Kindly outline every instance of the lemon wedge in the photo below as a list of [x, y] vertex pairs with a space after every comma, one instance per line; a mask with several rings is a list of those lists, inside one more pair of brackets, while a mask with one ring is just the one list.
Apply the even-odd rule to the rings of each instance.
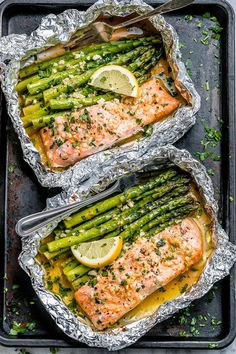
[[118, 257], [122, 249], [122, 238], [118, 237], [109, 238], [91, 242], [82, 243], [78, 245], [75, 245], [71, 247], [72, 252], [75, 257], [81, 264], [94, 268], [99, 268], [108, 265]]
[[102, 67], [95, 71], [91, 77], [90, 85], [94, 86], [98, 88], [110, 91], [127, 96], [138, 97], [139, 91], [139, 86], [137, 81], [135, 77], [132, 72], [125, 68], [121, 66], [117, 65], [108, 65]]

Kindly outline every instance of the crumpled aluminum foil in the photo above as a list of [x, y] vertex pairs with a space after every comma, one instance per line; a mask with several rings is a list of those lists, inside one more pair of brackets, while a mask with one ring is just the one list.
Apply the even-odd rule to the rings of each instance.
[[58, 326], [70, 337], [91, 346], [103, 347], [112, 350], [118, 350], [128, 346], [135, 342], [156, 324], [166, 319], [182, 308], [188, 306], [190, 302], [201, 297], [208, 292], [214, 283], [227, 275], [236, 260], [236, 246], [229, 242], [227, 235], [218, 222], [217, 217], [218, 206], [214, 198], [213, 186], [210, 178], [207, 174], [206, 169], [185, 150], [180, 150], [170, 145], [158, 148], [153, 144], [147, 151], [144, 146], [140, 152], [134, 147], [120, 154], [114, 164], [112, 157], [105, 161], [103, 165], [99, 165], [90, 179], [82, 183], [78, 188], [72, 187], [68, 191], [48, 200], [47, 207], [51, 208], [68, 203], [75, 199], [82, 200], [96, 191], [100, 192], [110, 184], [122, 175], [140, 170], [157, 169], [160, 164], [171, 162], [190, 173], [198, 186], [206, 207], [211, 214], [214, 227], [213, 237], [216, 243], [216, 247], [199, 280], [189, 291], [175, 299], [165, 303], [152, 315], [124, 326], [100, 332], [96, 332], [80, 318], [71, 313], [61, 300], [49, 291], [45, 289], [43, 280], [44, 272], [42, 268], [35, 260], [40, 241], [50, 233], [60, 220], [49, 225], [39, 232], [22, 239], [22, 251], [19, 257], [20, 264], [30, 277], [34, 289], [44, 305]]
[[179, 49], [179, 43], [177, 34], [171, 25], [166, 22], [162, 16], [153, 17], [151, 21], [157, 30], [162, 36], [168, 61], [173, 71], [176, 85], [187, 100], [188, 105], [178, 109], [172, 118], [160, 123], [154, 124], [154, 129], [152, 135], [148, 138], [144, 138], [139, 141], [136, 141], [98, 153], [83, 160], [63, 172], [53, 172], [42, 164], [40, 156], [26, 134], [19, 116], [18, 101], [18, 96], [15, 89], [21, 59], [25, 60], [43, 49], [59, 43], [66, 42], [75, 31], [93, 22], [100, 14], [125, 16], [131, 13], [136, 12], [140, 14], [150, 11], [153, 8], [141, 0], [122, 0], [119, 2], [115, 0], [100, 0], [84, 12], [80, 12], [74, 9], [68, 10], [58, 15], [50, 14], [43, 19], [38, 29], [32, 32], [30, 36], [13, 34], [0, 39], [0, 62], [1, 72], [0, 77], [3, 91], [6, 97], [8, 111], [20, 140], [25, 160], [33, 169], [40, 183], [46, 187], [62, 187], [66, 189], [71, 184], [74, 179], [78, 182], [87, 179], [92, 172], [95, 165], [103, 164], [106, 160], [110, 158], [110, 154], [115, 158], [120, 151], [124, 151], [131, 145], [137, 149], [141, 149], [155, 141], [159, 146], [175, 142], [185, 134], [195, 122], [194, 114], [199, 110], [200, 104], [200, 98], [195, 89], [191, 79], [188, 76], [184, 64], [180, 61], [181, 55]]

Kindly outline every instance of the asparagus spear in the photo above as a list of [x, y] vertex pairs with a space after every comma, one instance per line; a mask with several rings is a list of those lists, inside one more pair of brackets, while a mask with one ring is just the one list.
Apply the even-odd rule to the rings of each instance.
[[120, 233], [120, 237], [124, 239], [131, 237], [133, 234], [147, 223], [153, 219], [160, 215], [165, 215], [165, 213], [184, 205], [185, 205], [193, 201], [192, 197], [187, 195], [186, 197], [182, 197], [176, 198], [171, 201], [167, 204], [153, 210], [149, 213], [145, 215], [128, 226], [124, 231]]
[[[155, 219], [146, 224], [139, 230], [133, 235], [134, 239], [137, 237], [151, 237], [171, 226], [178, 223], [197, 209], [196, 205], [191, 203], [190, 203], [178, 208], [173, 210], [169, 213], [163, 216], [165, 217], [158, 217]], [[163, 223], [159, 223], [163, 221], [165, 221]]]
[[16, 91], [19, 93], [23, 93], [27, 88], [27, 85], [32, 83], [36, 81], [37, 81], [37, 79], [33, 77], [30, 77], [26, 79], [17, 83], [16, 87]]
[[[159, 216], [139, 230], [137, 230], [137, 232], [136, 236], [138, 236], [143, 233], [145, 233], [145, 237], [150, 237], [167, 228], [168, 227], [173, 225], [180, 221], [180, 217], [182, 219], [187, 216], [191, 213], [196, 210], [196, 206], [190, 203], [183, 206], [177, 209], [175, 209], [164, 215]], [[72, 272], [70, 274], [66, 274], [70, 277], [67, 279], [73, 282], [74, 281], [86, 273], [84, 273], [84, 266], [82, 265], [77, 266], [79, 267], [74, 268]], [[87, 267], [87, 274], [92, 268]]]
[[[43, 98], [43, 94], [42, 93], [38, 93], [40, 94], [29, 96], [31, 95], [26, 96], [25, 99], [25, 104], [24, 102], [25, 106], [26, 106], [42, 101]], [[35, 102], [36, 101], [38, 102]]]
[[47, 245], [46, 244], [42, 244], [39, 249], [39, 253], [43, 254], [46, 250], [47, 252]]
[[[118, 222], [118, 227], [125, 226], [129, 225], [129, 224], [138, 219], [152, 210], [161, 207], [162, 205], [166, 205], [173, 200], [177, 196], [179, 197], [184, 194], [188, 193], [188, 186], [183, 186], [181, 187], [175, 188], [161, 198], [156, 200], [158, 198], [158, 194], [146, 197], [135, 205], [134, 207], [127, 210], [122, 213], [109, 222], [109, 221], [105, 224], [102, 224], [101, 226], [103, 233], [106, 229], [106, 224], [110, 226], [110, 227]], [[111, 237], [109, 235], [105, 237]]]
[[[40, 128], [40, 127], [45, 125], [48, 124], [48, 120], [50, 123], [50, 119], [52, 116], [55, 117], [59, 115], [56, 113], [54, 113], [48, 117], [47, 115], [50, 111], [49, 107], [50, 108], [48, 104], [44, 106], [42, 102], [37, 104], [28, 106], [23, 109], [25, 113], [26, 112], [29, 111], [28, 108], [29, 106], [31, 112], [25, 116], [20, 117], [24, 123], [24, 127], [28, 127], [31, 123], [32, 125], [34, 119], [35, 124], [34, 124], [36, 128]], [[84, 87], [77, 93], [81, 95], [80, 101], [81, 99], [81, 106], [87, 106], [85, 105], [95, 104], [99, 99], [97, 95], [96, 96], [96, 91], [92, 90], [90, 87]], [[95, 95], [87, 98], [85, 97], [88, 95], [93, 93]], [[57, 102], [60, 102], [64, 100], [64, 98], [62, 99], [57, 99]], [[71, 100], [75, 100], [78, 105], [78, 99], [74, 98]], [[44, 117], [46, 118], [43, 121], [39, 118]], [[108, 99], [106, 95], [103, 99]], [[110, 99], [114, 97], [114, 95], [109, 97], [111, 97]], [[102, 95], [101, 98], [103, 98]]]
[[[169, 180], [161, 186], [159, 185], [141, 194], [137, 197], [135, 198], [134, 203], [137, 203], [139, 200], [151, 195], [152, 196], [156, 195], [155, 196], [156, 199], [161, 197], [169, 192], [175, 188], [182, 186], [182, 187], [189, 182], [189, 178], [180, 175], [179, 177], [177, 174], [176, 178], [177, 177], [173, 182], [172, 179]], [[87, 230], [90, 228], [100, 225], [100, 224], [109, 220], [116, 216], [119, 212], [119, 208], [116, 208], [114, 212], [112, 210], [108, 213], [105, 213], [98, 216], [88, 221], [73, 229], [72, 229], [70, 233], [67, 233], [67, 235], [72, 235], [76, 234], [76, 231], [83, 230]], [[76, 220], [72, 223], [75, 224]], [[64, 221], [64, 222], [66, 226], [66, 221]]]
[[20, 78], [23, 78], [34, 74], [39, 71], [44, 70], [53, 65], [58, 64], [61, 60], [68, 61], [75, 58], [75, 56], [80, 55], [84, 57], [88, 54], [100, 50], [105, 50], [112, 47], [121, 46], [128, 43], [133, 45], [133, 47], [140, 45], [144, 45], [150, 43], [156, 44], [157, 43], [161, 43], [160, 37], [152, 36], [148, 36], [150, 37], [146, 37], [138, 38], [134, 39], [134, 38], [117, 41], [107, 42], [105, 43], [93, 44], [84, 48], [80, 48], [76, 50], [70, 52], [62, 56], [57, 57], [51, 60], [46, 61], [41, 63], [34, 63], [25, 67], [20, 70], [19, 74]]
[[[32, 123], [34, 119], [40, 118], [48, 115], [50, 111], [49, 107], [45, 106], [46, 107], [41, 108], [32, 114], [26, 115], [27, 116], [22, 116], [21, 119], [23, 121], [23, 125], [25, 128], [30, 126]], [[36, 126], [35, 126], [36, 128], [38, 127]]]
[[69, 264], [70, 263], [75, 260], [75, 257], [71, 255], [71, 257], [70, 257], [63, 262], [63, 266], [65, 266]]
[[158, 227], [165, 224], [166, 222], [170, 222], [176, 220], [176, 218], [182, 217], [183, 218], [195, 211], [197, 208], [193, 201], [190, 201], [189, 203], [171, 211], [171, 212], [165, 215], [155, 218], [143, 226], [144, 227], [140, 229], [141, 233], [142, 231], [144, 232], [150, 230], [154, 230], [158, 225]]
[[63, 272], [65, 275], [73, 269], [77, 267], [79, 264], [79, 263], [74, 257], [73, 260], [69, 263], [63, 268]]
[[[29, 95], [25, 97], [25, 107], [29, 105], [37, 103], [42, 101], [43, 97], [43, 93], [41, 91], [41, 93], [34, 95], [31, 96]], [[86, 96], [95, 92], [93, 88], [86, 86], [82, 88], [77, 92], [80, 94]], [[38, 102], [35, 102], [36, 101]]]
[[131, 221], [136, 220], [128, 226], [124, 231], [119, 234], [121, 237], [125, 239], [132, 236], [133, 234], [145, 224], [153, 219], [157, 216], [161, 215], [178, 207], [189, 203], [193, 199], [189, 196], [181, 197], [175, 198], [164, 205], [159, 206], [155, 209], [140, 218], [141, 219], [135, 220], [141, 215], [143, 215], [141, 211], [137, 212], [133, 217], [121, 218], [118, 220], [112, 220], [99, 227], [93, 228], [82, 233], [78, 236], [69, 236], [58, 240], [52, 241], [47, 244], [50, 252], [51, 252], [87, 241], [103, 235], [116, 229], [117, 227], [125, 225]]
[[23, 108], [24, 117], [25, 116], [31, 114], [42, 108], [44, 106], [42, 102], [38, 102], [38, 103], [30, 105], [27, 106]]
[[[75, 68], [54, 74], [52, 76], [40, 79], [38, 79], [38, 78], [30, 83], [26, 86], [31, 96], [39, 93], [47, 89], [51, 86], [53, 86], [61, 84], [63, 79], [73, 76], [81, 74], [81, 70], [79, 67], [75, 67]], [[16, 88], [19, 93], [19, 86], [18, 84]], [[18, 83], [22, 85], [22, 82]]]
[[[92, 75], [100, 66], [96, 67], [98, 68], [93, 68], [80, 75], [75, 76], [74, 78], [70, 79], [66, 85], [65, 84], [61, 84], [51, 88], [43, 92], [44, 100], [47, 103], [50, 99], [58, 97], [61, 93], [66, 93], [68, 90], [68, 86], [70, 87], [71, 91], [73, 91], [78, 87], [82, 85], [87, 83]], [[144, 47], [139, 47], [129, 52], [124, 54], [118, 55], [116, 59], [112, 60], [109, 64], [122, 65], [128, 63], [131, 59], [133, 60], [139, 56], [143, 51]]]
[[43, 255], [49, 260], [50, 260], [62, 254], [64, 255], [66, 253], [71, 249], [69, 248], [65, 248], [58, 251], [54, 252], [49, 252], [47, 251], [43, 252]]
[[[76, 39], [71, 41], [69, 41], [66, 46], [63, 46], [63, 44], [60, 44], [48, 49], [48, 50], [45, 51], [38, 54], [37, 57], [37, 62], [40, 62], [54, 58], [55, 58], [62, 55], [70, 50], [77, 50], [78, 48]], [[160, 35], [158, 39], [156, 36], [156, 38], [152, 40], [155, 41], [157, 43], [161, 43], [161, 40]], [[112, 41], [111, 44], [115, 42], [113, 41]], [[127, 40], [129, 39], [124, 39]], [[120, 39], [119, 42], [121, 41]]]
[[142, 80], [143, 83], [144, 79], [147, 75], [150, 70], [151, 69], [156, 65], [163, 53], [163, 49], [161, 48], [155, 52], [155, 55], [153, 55], [152, 59], [141, 68], [139, 70], [134, 73], [137, 78], [139, 78], [140, 82]]
[[183, 173], [177, 175], [170, 180], [167, 181], [164, 185], [160, 187], [156, 187], [152, 190], [149, 190], [145, 192], [141, 195], [136, 198], [135, 200], [139, 201], [142, 198], [149, 196], [151, 194], [160, 192], [160, 196], [161, 196], [165, 194], [169, 192], [175, 188], [186, 185], [190, 182], [191, 179], [187, 175], [186, 177]]
[[97, 103], [101, 100], [108, 101], [114, 98], [114, 94], [112, 93], [104, 93], [104, 94], [96, 96], [90, 97], [78, 98], [58, 99], [52, 99], [49, 101], [49, 105], [52, 110], [63, 110], [67, 109], [80, 108], [84, 106], [89, 106], [93, 105]]
[[[21, 81], [16, 85], [16, 89], [19, 93], [24, 91], [27, 89], [29, 90], [30, 94], [35, 95], [39, 94], [42, 91], [46, 89], [51, 86], [59, 84], [63, 81], [62, 80], [72, 75], [78, 75], [87, 70], [84, 62], [80, 59], [76, 59], [70, 62], [72, 67], [63, 69], [66, 65], [63, 65], [53, 68], [51, 72], [46, 75], [35, 75], [31, 77]], [[99, 62], [101, 65], [106, 63], [112, 59], [108, 56], [100, 60]], [[97, 63], [95, 62], [95, 68]]]
[[[109, 220], [101, 225], [100, 228], [97, 226], [87, 230], [82, 230], [77, 228], [77, 230], [73, 229], [72, 232], [67, 234], [66, 237], [73, 235], [79, 236], [80, 238], [83, 237], [90, 239], [95, 238], [98, 236], [101, 236], [106, 233], [115, 230], [116, 228], [120, 228], [125, 225], [137, 219], [144, 214], [149, 210], [150, 210], [156, 206], [156, 204], [152, 203], [157, 197], [157, 195], [150, 195], [137, 203], [137, 204], [130, 208], [125, 210], [117, 215], [113, 216], [111, 221]], [[166, 198], [164, 198], [155, 203], [162, 203], [161, 204], [166, 202]], [[92, 236], [95, 232], [95, 237]], [[168, 195], [167, 199], [169, 199]]]
[[78, 277], [80, 277], [86, 274], [90, 269], [91, 271], [91, 268], [81, 264], [79, 265], [73, 269], [68, 272], [67, 272], [66, 276], [69, 281], [73, 281]]
[[157, 176], [151, 179], [144, 184], [133, 187], [127, 190], [122, 193], [99, 202], [84, 210], [74, 214], [64, 221], [66, 228], [70, 228], [76, 225], [91, 219], [96, 216], [121, 204], [131, 199], [133, 199], [145, 192], [145, 191], [153, 189], [155, 186], [159, 186], [163, 184], [167, 181], [171, 179], [179, 173], [174, 169], [170, 169], [161, 173]]
[[150, 60], [154, 54], [155, 54], [156, 50], [155, 48], [149, 48], [151, 49], [145, 52], [134, 61], [130, 64], [128, 65], [128, 69], [133, 72], [137, 70], [138, 68], [142, 66]]
[[66, 236], [76, 234], [77, 231], [83, 230], [87, 230], [104, 223], [109, 220], [111, 219], [121, 212], [119, 208], [115, 208], [113, 209], [92, 219], [80, 225], [80, 226], [73, 229], [68, 233], [67, 232]]
[[72, 287], [73, 285], [74, 290], [76, 290], [87, 283], [88, 281], [92, 279], [92, 277], [88, 275], [83, 275], [82, 277], [76, 278], [72, 283]]
[[[63, 79], [68, 78], [71, 76], [75, 76], [75, 77], [89, 70], [91, 66], [87, 65], [83, 65], [82, 68], [80, 65], [76, 65], [70, 69], [67, 69], [54, 74], [48, 77], [41, 79], [38, 78], [27, 85], [28, 90], [31, 95], [33, 95], [43, 91], [47, 89], [51, 86], [59, 85], [61, 83]], [[108, 56], [103, 57], [99, 60], [95, 61], [93, 61], [92, 66], [91, 64], [92, 69], [96, 69], [101, 66], [108, 63], [118, 59], [119, 57], [119, 53], [118, 55]], [[144, 47], [139, 47], [137, 48], [139, 52], [139, 53], [143, 53], [148, 48]], [[118, 53], [121, 49], [120, 48], [116, 48]], [[20, 84], [22, 85], [22, 81]], [[129, 44], [128, 49], [130, 46]], [[24, 80], [27, 81], [28, 79]], [[113, 49], [115, 48], [110, 48]]]
[[[84, 106], [88, 106], [94, 104], [98, 101], [103, 98], [106, 100], [110, 100], [114, 98], [115, 96], [114, 94], [110, 94], [110, 98], [106, 99], [105, 96], [102, 95], [95, 98], [77, 99], [69, 97], [70, 98], [60, 99], [52, 99], [48, 102], [52, 110], [61, 110], [79, 107]], [[129, 71], [134, 71], [151, 59], [156, 50], [155, 48], [149, 48], [151, 49], [147, 51], [142, 55], [136, 59], [133, 63], [128, 66]]]
[[[184, 185], [178, 184], [173, 184], [170, 180], [169, 184], [168, 182], [164, 185], [150, 190], [150, 194], [144, 197], [141, 201], [137, 202], [134, 206], [127, 209], [122, 212], [117, 208], [107, 213], [98, 216], [77, 227], [72, 229], [71, 232], [67, 232], [66, 236], [78, 235], [86, 230], [90, 229], [97, 226], [101, 224], [105, 229], [104, 223], [112, 219], [114, 221], [119, 219], [119, 227], [120, 225], [121, 218], [125, 218], [128, 223], [129, 221], [129, 216], [135, 220], [135, 212], [142, 208], [147, 204], [161, 197], [163, 197], [158, 203], [164, 203], [170, 199], [171, 197], [181, 195], [188, 192], [188, 187]], [[141, 216], [145, 211], [144, 209], [140, 213]], [[179, 180], [181, 181], [184, 179], [180, 178]], [[152, 204], [152, 209], [154, 205], [156, 204]]]
[[165, 222], [164, 223], [154, 227], [148, 231], [148, 237], [151, 237], [162, 231], [171, 226], [175, 224], [177, 224], [186, 217], [192, 213], [196, 210], [196, 207], [190, 204], [187, 206], [185, 206], [176, 210], [173, 211], [173, 219], [171, 219]]
[[49, 115], [41, 116], [37, 118], [33, 118], [32, 115], [26, 121], [23, 116], [22, 118], [24, 125], [24, 127], [33, 124], [33, 128], [34, 127], [38, 129], [47, 125], [54, 122], [56, 118], [66, 116], [69, 114], [70, 116], [71, 112], [70, 111], [66, 111], [64, 112], [56, 113]]

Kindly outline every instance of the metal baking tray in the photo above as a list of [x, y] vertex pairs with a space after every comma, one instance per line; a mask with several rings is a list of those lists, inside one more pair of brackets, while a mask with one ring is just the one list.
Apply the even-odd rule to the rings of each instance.
[[[234, 96], [235, 81], [234, 72], [234, 14], [232, 9], [227, 3], [220, 1], [204, 1], [197, 1], [189, 8], [165, 16], [179, 33], [183, 56], [196, 87], [202, 98], [202, 106], [197, 116], [197, 122], [187, 135], [178, 142], [177, 147], [188, 149], [193, 155], [202, 150], [201, 141], [204, 135], [201, 117], [205, 118], [207, 124], [221, 131], [222, 137], [215, 151], [220, 156], [219, 161], [206, 160], [205, 166], [215, 171], [213, 179], [220, 208], [219, 217], [232, 242], [236, 242], [235, 205], [236, 196], [235, 163], [235, 147]], [[18, 265], [17, 259], [21, 246], [14, 229], [17, 220], [25, 215], [42, 210], [45, 205], [46, 198], [60, 192], [56, 190], [49, 190], [41, 187], [29, 166], [24, 162], [19, 142], [7, 115], [4, 98], [1, 96], [0, 111], [0, 211], [2, 216], [0, 220], [1, 233], [0, 244], [1, 257], [0, 278], [2, 291], [0, 297], [0, 343], [7, 346], [49, 347], [84, 347], [84, 345], [67, 338], [57, 327], [34, 294], [28, 278]], [[195, 301], [187, 313], [176, 315], [172, 318], [159, 324], [132, 346], [138, 348], [206, 348], [214, 346], [220, 348], [230, 345], [236, 334], [234, 281], [236, 276], [234, 268], [230, 276], [219, 282], [214, 290], [202, 299]], [[6, 0], [0, 7], [0, 28], [2, 36], [14, 33], [29, 33], [37, 27], [42, 17], [50, 13], [59, 13], [69, 8], [85, 9], [93, 3], [85, 0], [75, 1], [53, 0], [49, 2], [42, 0]], [[201, 17], [205, 12], [210, 12], [212, 16], [216, 16], [224, 29], [221, 34], [220, 47], [202, 44], [200, 40], [205, 26], [209, 26], [209, 19]], [[15, 337], [8, 334], [14, 323], [28, 324], [29, 329]], [[204, 327], [198, 327], [193, 323], [201, 315], [206, 315], [207, 319]], [[154, 7], [162, 3], [157, 1], [149, 1]], [[192, 329], [196, 327], [201, 331], [197, 336]], [[223, 118], [223, 124], [219, 123], [218, 117]], [[211, 88], [207, 91], [206, 80]], [[183, 337], [178, 334], [189, 334]]]

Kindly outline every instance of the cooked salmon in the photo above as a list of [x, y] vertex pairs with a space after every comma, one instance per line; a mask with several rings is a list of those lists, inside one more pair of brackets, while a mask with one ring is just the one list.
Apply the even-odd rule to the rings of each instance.
[[153, 78], [145, 82], [141, 87], [140, 97], [136, 99], [127, 98], [120, 101], [116, 99], [108, 102], [101, 102], [90, 107], [78, 110], [65, 116], [58, 114], [58, 116], [50, 126], [41, 129], [40, 133], [50, 166], [54, 168], [69, 166], [84, 158], [97, 152], [108, 148], [140, 131], [142, 131], [145, 125], [161, 120], [174, 112], [180, 104], [179, 100], [171, 96], [161, 85], [158, 79]]
[[163, 287], [175, 278], [186, 271], [200, 260], [202, 256], [202, 237], [201, 232], [198, 226], [192, 218], [186, 218], [180, 223], [170, 227], [150, 238], [139, 237], [123, 255], [112, 263], [109, 267], [102, 269], [97, 276], [97, 282], [95, 286], [85, 284], [75, 292], [75, 299], [80, 306], [88, 316], [96, 328], [100, 330], [107, 328], [118, 321], [121, 317], [134, 308], [149, 295], [159, 288]]

